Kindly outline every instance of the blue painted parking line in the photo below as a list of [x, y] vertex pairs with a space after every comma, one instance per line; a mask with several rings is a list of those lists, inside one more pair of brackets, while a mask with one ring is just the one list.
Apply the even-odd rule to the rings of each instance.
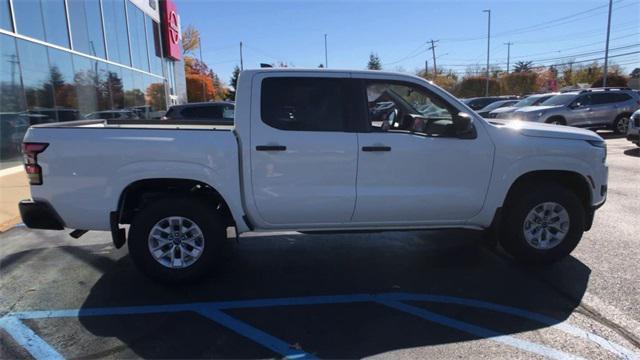
[[[49, 358], [40, 356], [50, 350], [57, 354], [53, 349], [22, 323], [19, 319], [128, 315], [159, 313], [196, 312], [261, 345], [272, 350], [285, 357], [294, 358], [312, 358], [313, 356], [301, 350], [290, 347], [287, 343], [226, 314], [222, 310], [231, 309], [258, 308], [282, 306], [300, 306], [372, 302], [381, 304], [435, 323], [462, 331], [484, 339], [490, 339], [529, 352], [553, 358], [577, 358], [572, 355], [546, 346], [523, 340], [485, 328], [448, 317], [407, 304], [406, 301], [416, 301], [458, 305], [503, 313], [538, 322], [599, 345], [604, 349], [623, 359], [631, 359], [640, 358], [639, 354], [592, 333], [544, 315], [513, 307], [472, 299], [440, 295], [401, 293], [388, 293], [384, 294], [367, 294], [297, 297], [181, 304], [78, 309], [13, 312], [0, 319], [0, 325], [14, 337], [19, 336], [22, 340], [16, 340], [38, 359]], [[37, 346], [27, 347], [30, 343]], [[33, 339], [25, 342], [24, 339]]]
[[397, 301], [382, 300], [377, 302], [387, 306], [419, 317], [423, 319], [473, 335], [482, 338], [489, 338], [494, 341], [526, 351], [554, 359], [581, 359], [583, 358], [542, 345], [523, 340], [494, 331], [486, 328], [471, 324], [448, 317], [439, 314]]
[[315, 359], [315, 357], [300, 350], [294, 348], [285, 342], [228, 315], [219, 310], [213, 309], [199, 311], [200, 314], [232, 330], [237, 333], [242, 335], [267, 348], [289, 359]]
[[46, 342], [39, 337], [36, 333], [16, 318], [8, 316], [0, 318], [0, 327], [6, 331], [16, 342], [30, 353], [34, 358], [39, 359], [61, 360], [65, 359]]

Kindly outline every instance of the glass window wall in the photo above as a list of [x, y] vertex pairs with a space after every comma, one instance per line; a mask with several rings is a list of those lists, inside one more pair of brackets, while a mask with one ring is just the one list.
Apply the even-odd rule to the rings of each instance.
[[130, 2], [127, 1], [127, 8], [130, 39], [130, 48], [132, 64], [133, 68], [141, 69], [145, 71], [149, 71], [149, 62], [147, 50], [147, 46], [145, 24], [145, 16], [142, 11]]
[[100, 3], [98, 0], [67, 0], [68, 5], [72, 36], [74, 50], [101, 58], [105, 58], [105, 47], [103, 33]]
[[131, 61], [129, 53], [129, 44], [126, 20], [125, 0], [103, 0], [103, 6], [105, 26], [105, 30], [107, 37], [107, 44], [109, 60], [126, 65], [131, 66]]
[[30, 37], [65, 47], [69, 48], [69, 40], [65, 7], [64, 0], [14, 0], [13, 5], [15, 13], [17, 32]]
[[11, 31], [13, 31], [13, 28], [11, 15], [9, 1], [7, 0], [0, 0], [0, 28]]

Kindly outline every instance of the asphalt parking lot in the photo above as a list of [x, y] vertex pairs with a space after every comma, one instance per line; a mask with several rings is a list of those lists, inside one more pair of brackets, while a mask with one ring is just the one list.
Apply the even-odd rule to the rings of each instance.
[[359, 358], [363, 357], [402, 358], [640, 358], [640, 235], [640, 149], [623, 138], [604, 134], [608, 142], [610, 174], [608, 203], [596, 214], [595, 223], [571, 257], [546, 268], [520, 267], [500, 252], [480, 246], [481, 235], [471, 231], [444, 231], [343, 235], [310, 235], [287, 233], [267, 235], [247, 234], [234, 243], [227, 258], [207, 281], [194, 285], [171, 288], [151, 282], [134, 269], [125, 249], [114, 250], [108, 233], [92, 232], [75, 241], [64, 232], [34, 231], [19, 227], [0, 234], [0, 358], [269, 358], [278, 357]]

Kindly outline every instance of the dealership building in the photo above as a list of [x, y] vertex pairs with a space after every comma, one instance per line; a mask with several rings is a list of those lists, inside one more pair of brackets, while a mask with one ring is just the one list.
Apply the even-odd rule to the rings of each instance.
[[0, 169], [17, 165], [19, 145], [28, 126], [41, 123], [96, 118], [121, 118], [150, 119], [160, 116], [169, 105], [186, 102], [186, 88], [183, 63], [181, 59], [180, 22], [176, 8], [171, 0], [0, 0]]

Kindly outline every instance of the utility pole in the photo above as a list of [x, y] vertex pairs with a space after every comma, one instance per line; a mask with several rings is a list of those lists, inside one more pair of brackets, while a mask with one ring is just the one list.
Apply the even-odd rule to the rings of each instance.
[[[198, 44], [200, 60], [201, 65], [204, 65], [202, 54], [202, 45], [201, 38], [202, 37], [198, 36]], [[205, 82], [205, 76], [203, 76], [202, 79], [202, 93], [203, 101], [206, 101]]]
[[240, 69], [242, 72], [243, 68], [243, 44], [241, 40], [240, 42]]
[[490, 35], [491, 15], [491, 10], [487, 9], [488, 10], [482, 10], [488, 14], [488, 22], [487, 43], [487, 54], [486, 75], [486, 81], [485, 92], [485, 96], [489, 96], [489, 81], [490, 71], [489, 67], [490, 61]]
[[434, 80], [436, 79], [437, 75], [436, 61], [435, 50], [436, 45], [434, 44], [440, 40], [435, 40], [435, 42], [432, 38], [430, 41], [431, 43], [431, 47], [429, 47], [429, 50], [432, 50], [433, 64], [433, 68]]
[[425, 60], [425, 73], [424, 71], [425, 77], [426, 77], [428, 73], [428, 60]]
[[510, 62], [510, 46], [514, 44], [511, 42], [506, 42], [508, 43], [503, 43], [508, 46], [507, 61], [507, 74], [509, 74]]
[[605, 57], [604, 62], [603, 87], [607, 87], [608, 65], [608, 54], [609, 50], [610, 28], [611, 24], [612, 6], [612, 0], [609, 0], [608, 15], [607, 29], [606, 38]]
[[325, 68], [328, 68], [328, 63], [327, 46], [327, 34], [324, 34], [324, 41], [325, 59]]

